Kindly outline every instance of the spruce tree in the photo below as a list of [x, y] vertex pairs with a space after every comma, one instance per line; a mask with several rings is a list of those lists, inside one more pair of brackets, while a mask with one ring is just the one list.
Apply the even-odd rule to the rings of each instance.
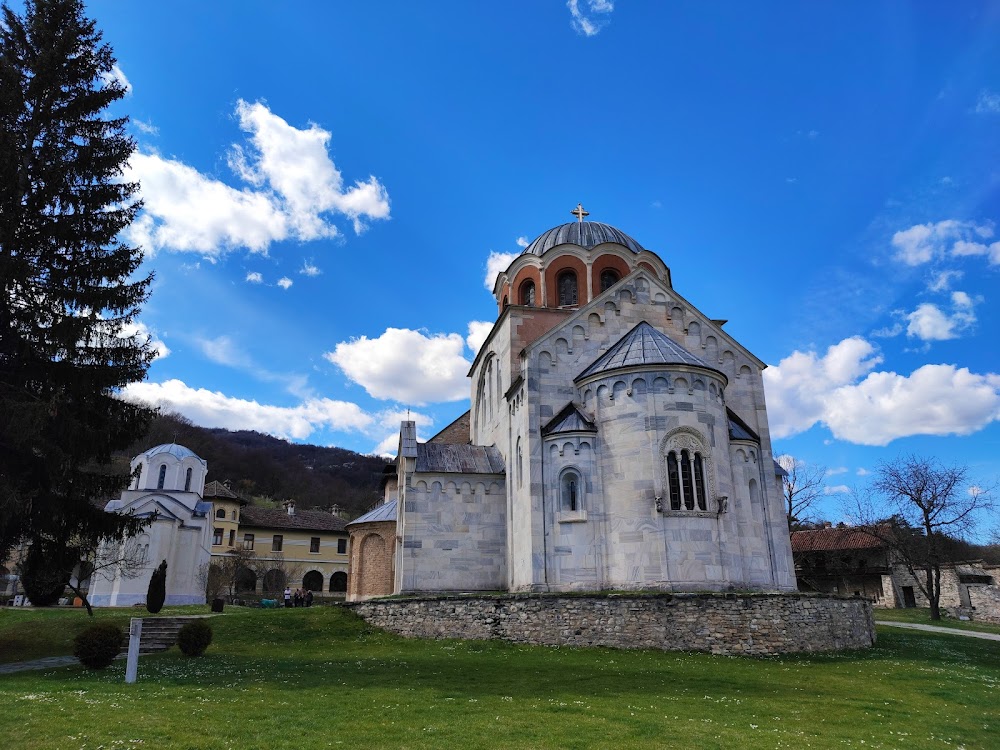
[[107, 115], [107, 108], [125, 95], [125, 87], [112, 76], [115, 58], [78, 0], [27, 0], [22, 16], [3, 6], [0, 27], [0, 375], [0, 559], [15, 543], [24, 542], [67, 547], [80, 538], [113, 538], [138, 529], [139, 521], [102, 512], [102, 504], [128, 484], [127, 467], [109, 468], [112, 455], [143, 434], [152, 412], [116, 398], [118, 388], [143, 379], [153, 355], [148, 342], [122, 336], [148, 295], [151, 277], [138, 274], [143, 253], [120, 238], [142, 205], [136, 198], [138, 185], [123, 180], [124, 168], [136, 145], [126, 132], [127, 118]]
[[146, 609], [153, 614], [159, 613], [164, 605], [166, 596], [166, 576], [168, 564], [164, 559], [159, 566], [154, 570], [151, 576], [147, 591]]

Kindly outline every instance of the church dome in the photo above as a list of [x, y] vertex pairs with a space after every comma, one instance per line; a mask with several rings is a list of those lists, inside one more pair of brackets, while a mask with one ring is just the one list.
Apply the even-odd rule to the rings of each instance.
[[147, 458], [152, 458], [156, 456], [170, 455], [179, 460], [182, 460], [189, 457], [193, 457], [201, 461], [202, 459], [189, 449], [181, 445], [174, 443], [169, 444], [164, 444], [156, 446], [146, 451], [143, 455]]
[[636, 254], [643, 252], [644, 248], [633, 238], [614, 227], [600, 222], [574, 221], [550, 229], [540, 235], [528, 245], [522, 254], [544, 255], [550, 249], [562, 244], [574, 244], [589, 249], [604, 243], [616, 243], [626, 247]]

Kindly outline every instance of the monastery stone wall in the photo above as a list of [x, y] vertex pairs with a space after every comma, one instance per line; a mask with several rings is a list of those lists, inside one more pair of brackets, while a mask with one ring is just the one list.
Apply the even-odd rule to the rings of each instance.
[[973, 609], [972, 618], [976, 621], [988, 622], [1000, 624], [1000, 587], [993, 585], [978, 585], [969, 587], [971, 605]]
[[369, 623], [407, 637], [475, 639], [496, 639], [528, 644], [562, 646], [593, 646], [698, 651], [727, 655], [768, 655], [799, 652], [816, 652], [869, 647], [876, 641], [872, 606], [868, 600], [817, 595], [772, 594], [625, 594], [582, 596], [513, 594], [493, 597], [452, 596], [368, 601], [347, 605]]

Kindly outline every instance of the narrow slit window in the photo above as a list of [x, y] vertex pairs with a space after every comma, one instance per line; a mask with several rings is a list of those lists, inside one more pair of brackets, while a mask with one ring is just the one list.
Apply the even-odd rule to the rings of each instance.
[[700, 453], [695, 453], [694, 462], [694, 472], [695, 490], [698, 509], [703, 511], [707, 509], [706, 495], [705, 490], [703, 461]]
[[671, 510], [681, 510], [680, 478], [678, 468], [677, 455], [674, 451], [670, 451], [667, 457], [667, 466], [670, 506]]
[[689, 451], [683, 449], [680, 454], [681, 468], [682, 487], [684, 506], [686, 510], [693, 510], [695, 507], [695, 502], [692, 479], [692, 470]]
[[157, 489], [163, 489], [165, 484], [165, 479], [167, 467], [165, 463], [160, 467], [159, 472], [157, 485]]

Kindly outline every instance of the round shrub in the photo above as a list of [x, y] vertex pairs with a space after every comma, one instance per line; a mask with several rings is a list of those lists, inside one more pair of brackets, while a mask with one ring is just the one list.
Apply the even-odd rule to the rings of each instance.
[[103, 669], [109, 666], [120, 652], [124, 642], [124, 633], [118, 626], [108, 623], [103, 623], [91, 626], [77, 634], [74, 640], [74, 654], [85, 667], [97, 670]]
[[178, 633], [177, 643], [183, 654], [190, 657], [196, 657], [202, 655], [211, 643], [213, 634], [210, 625], [203, 620], [195, 620], [184, 625]]

